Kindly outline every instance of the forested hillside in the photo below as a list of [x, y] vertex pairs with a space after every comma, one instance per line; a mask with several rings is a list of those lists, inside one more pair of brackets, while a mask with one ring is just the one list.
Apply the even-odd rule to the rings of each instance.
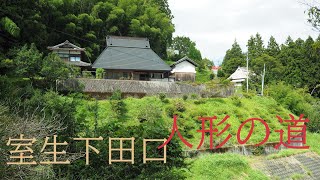
[[273, 36], [271, 36], [268, 42], [263, 42], [261, 35], [258, 32], [255, 36], [251, 36], [247, 43], [248, 52], [243, 52], [236, 40], [231, 48], [227, 51], [222, 64], [222, 70], [226, 77], [233, 73], [238, 66], [245, 67], [247, 63], [246, 58], [248, 57], [250, 70], [253, 72], [250, 81], [251, 89], [261, 92], [260, 86], [261, 82], [264, 64], [266, 65], [266, 72], [265, 81], [267, 84], [272, 82], [283, 81], [298, 88], [307, 88], [309, 92], [318, 97], [320, 92], [319, 88], [320, 82], [320, 36], [314, 40], [310, 36], [305, 40], [299, 38], [295, 41], [289, 36], [284, 44], [278, 44]]
[[165, 58], [167, 45], [170, 44], [174, 30], [174, 26], [171, 21], [172, 15], [167, 0], [110, 0], [106, 1], [96, 0], [63, 0], [33, 1], [25, 0], [17, 1], [3, 0], [0, 5], [0, 52], [2, 56], [11, 48], [26, 44], [34, 43], [40, 51], [46, 51], [47, 46], [55, 45], [65, 41], [66, 39], [86, 49], [87, 62], [93, 62], [105, 47], [105, 39], [107, 35], [134, 36], [148, 37], [151, 43], [151, 47], [161, 56]]

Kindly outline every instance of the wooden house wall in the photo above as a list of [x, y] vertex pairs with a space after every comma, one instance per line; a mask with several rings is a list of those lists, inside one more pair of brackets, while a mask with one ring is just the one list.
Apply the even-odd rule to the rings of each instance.
[[175, 72], [177, 73], [174, 73], [175, 80], [178, 81], [195, 81], [195, 73], [181, 73]]

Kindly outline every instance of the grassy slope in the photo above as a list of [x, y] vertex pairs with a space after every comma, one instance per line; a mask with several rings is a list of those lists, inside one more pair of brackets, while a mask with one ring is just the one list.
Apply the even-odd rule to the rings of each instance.
[[[168, 136], [172, 126], [172, 117], [170, 111], [173, 111], [179, 114], [178, 125], [180, 131], [185, 138], [196, 148], [201, 138], [201, 133], [196, 132], [201, 128], [201, 123], [198, 119], [199, 116], [218, 116], [215, 124], [220, 121], [227, 115], [231, 116], [226, 122], [218, 127], [219, 131], [223, 129], [228, 122], [232, 126], [220, 137], [214, 137], [217, 142], [222, 141], [229, 133], [233, 136], [226, 145], [237, 144], [236, 135], [241, 122], [252, 117], [259, 117], [264, 119], [268, 124], [271, 130], [271, 134], [268, 142], [278, 141], [278, 133], [272, 132], [277, 129], [286, 129], [286, 126], [279, 123], [275, 115], [279, 115], [284, 118], [288, 118], [289, 111], [278, 105], [273, 99], [265, 97], [254, 97], [250, 99], [226, 98], [202, 99], [198, 100], [190, 99], [184, 101], [181, 99], [169, 99], [169, 103], [165, 103], [156, 97], [147, 97], [140, 99], [130, 98], [124, 99], [125, 107], [127, 110], [126, 114], [119, 120], [125, 122], [125, 125], [129, 127], [140, 123], [138, 116], [142, 113], [148, 113], [148, 111], [154, 111], [158, 110], [161, 114], [161, 119], [158, 120], [164, 122], [168, 129]], [[112, 119], [112, 111], [108, 99], [103, 101], [99, 101], [99, 116], [98, 125], [100, 126], [105, 124]], [[264, 138], [264, 128], [261, 124], [257, 123], [251, 138], [247, 144], [259, 142]], [[93, 130], [94, 124], [93, 115], [88, 117], [85, 124], [89, 125], [91, 130]], [[79, 108], [79, 116], [80, 116], [90, 110], [85, 105]], [[250, 127], [248, 123], [241, 132], [242, 139], [248, 132]], [[181, 106], [186, 109], [182, 112], [177, 111], [175, 106]], [[206, 137], [204, 147], [208, 147], [209, 143], [208, 142], [209, 137]], [[208, 122], [206, 127], [209, 127]], [[92, 104], [95, 102], [88, 102]]]
[[320, 144], [319, 142], [320, 138], [320, 134], [318, 133], [312, 133], [308, 132], [307, 135], [307, 145], [310, 146], [310, 150], [315, 152], [320, 155]]
[[[178, 121], [179, 130], [186, 139], [196, 148], [201, 138], [201, 134], [195, 131], [201, 128], [201, 124], [197, 117], [202, 116], [211, 116], [216, 115], [219, 121], [228, 114], [231, 117], [226, 122], [232, 125], [225, 135], [229, 133], [233, 136], [227, 145], [237, 144], [236, 135], [238, 128], [243, 121], [251, 117], [260, 117], [267, 121], [272, 133], [267, 142], [278, 141], [280, 135], [273, 131], [277, 129], [286, 129], [286, 125], [282, 125], [278, 121], [275, 115], [279, 115], [284, 118], [288, 118], [289, 111], [280, 106], [275, 100], [267, 97], [237, 98], [192, 99], [188, 98], [185, 102], [181, 99], [169, 99], [167, 103], [163, 102], [157, 97], [146, 97], [141, 99], [129, 98], [124, 100], [127, 111], [120, 121], [123, 121], [128, 128], [139, 123], [139, 116], [144, 113], [148, 116], [152, 115], [152, 112], [159, 112], [161, 116], [160, 120], [167, 126], [169, 136], [172, 125], [172, 117], [168, 116], [170, 109], [180, 104], [186, 109], [182, 112], [178, 112], [176, 107], [174, 111], [180, 115]], [[217, 177], [221, 179], [267, 179], [267, 177], [260, 172], [252, 169], [248, 164], [256, 158], [276, 158], [293, 155], [301, 151], [291, 150], [284, 150], [275, 155], [264, 157], [247, 157], [234, 154], [209, 154], [187, 161], [189, 165], [188, 169], [182, 171], [188, 179], [211, 179]], [[99, 109], [99, 115], [98, 126], [103, 126], [113, 119], [110, 104], [108, 100], [98, 101]], [[307, 133], [307, 142], [311, 150], [320, 154], [320, 146], [318, 142], [320, 138], [320, 134], [312, 133]], [[249, 143], [259, 142], [264, 137], [263, 133], [264, 129], [261, 125], [257, 125]], [[85, 101], [83, 106], [78, 108], [78, 115], [80, 116], [84, 113], [89, 113], [88, 104], [94, 105], [94, 102]], [[87, 117], [85, 124], [90, 126], [89, 131], [94, 129], [94, 117], [92, 114]], [[209, 137], [207, 135], [204, 147], [208, 147], [208, 141]], [[249, 127], [243, 129], [244, 134], [248, 133]], [[183, 145], [186, 150], [190, 149]], [[219, 129], [224, 128], [224, 124]], [[216, 136], [213, 137], [217, 140]]]
[[226, 153], [227, 154], [208, 154], [202, 155], [195, 159], [191, 161], [189, 167], [190, 171], [186, 172], [187, 179], [217, 179], [226, 180], [233, 179], [254, 180], [258, 179], [261, 180], [268, 179], [264, 174], [259, 171], [255, 170], [251, 168], [248, 161], [246, 157], [234, 154], [230, 154]]

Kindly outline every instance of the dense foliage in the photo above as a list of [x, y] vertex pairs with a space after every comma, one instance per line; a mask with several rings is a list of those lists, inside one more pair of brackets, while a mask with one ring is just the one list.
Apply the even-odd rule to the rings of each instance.
[[87, 60], [93, 62], [104, 48], [106, 35], [137, 36], [148, 37], [151, 43], [151, 47], [162, 57], [166, 57], [166, 45], [170, 43], [174, 30], [174, 26], [171, 21], [172, 15], [167, 0], [129, 0], [111, 0], [107, 1], [95, 0], [76, 0], [72, 1], [66, 0], [55, 0], [43, 1], [39, 0], [31, 1], [26, 0], [16, 1], [4, 0], [0, 5], [0, 23], [0, 54], [15, 46], [23, 45], [26, 43], [35, 43], [38, 49], [45, 51], [47, 46], [55, 45], [65, 41], [67, 39], [71, 42], [85, 48]]
[[[268, 84], [275, 81], [284, 81], [288, 84], [292, 85], [297, 88], [307, 88], [309, 92], [316, 96], [320, 96], [320, 88], [317, 87], [320, 83], [320, 60], [319, 62], [320, 55], [319, 51], [320, 47], [320, 38], [313, 40], [310, 36], [305, 40], [298, 38], [297, 40], [293, 41], [289, 35], [285, 43], [280, 45], [276, 42], [275, 38], [271, 36], [267, 46], [265, 47], [261, 37], [258, 33], [249, 39], [247, 45], [248, 49], [249, 69], [251, 72], [251, 81], [249, 87], [260, 92], [261, 76], [263, 71], [264, 63], [266, 66], [266, 70], [265, 83]], [[239, 44], [235, 41], [231, 48], [226, 53], [222, 66], [225, 77], [229, 77], [234, 72], [238, 66], [242, 67], [246, 67], [246, 53], [242, 52]]]
[[168, 50], [168, 58], [173, 61], [176, 61], [186, 56], [190, 58], [197, 63], [199, 72], [200, 71], [205, 70], [210, 70], [211, 72], [211, 67], [213, 66], [213, 62], [206, 58], [202, 58], [201, 52], [196, 47], [196, 43], [192, 41], [189, 37], [182, 36], [178, 36], [173, 38], [172, 42]]

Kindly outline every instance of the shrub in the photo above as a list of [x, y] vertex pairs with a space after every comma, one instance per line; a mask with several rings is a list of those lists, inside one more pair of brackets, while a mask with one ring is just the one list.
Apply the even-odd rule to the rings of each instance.
[[198, 99], [200, 97], [196, 94], [191, 94], [191, 99]]
[[232, 102], [235, 106], [240, 107], [242, 103], [241, 104], [241, 99], [237, 96], [232, 96], [231, 98]]
[[206, 102], [207, 101], [203, 98], [200, 99], [195, 101], [194, 100], [194, 104], [198, 105], [201, 104], [205, 104]]
[[217, 77], [224, 77], [225, 75], [225, 74], [220, 68], [217, 73]]
[[113, 92], [110, 98], [110, 100], [121, 100], [122, 98], [122, 94], [120, 90], [117, 90]]
[[167, 98], [162, 101], [164, 103], [169, 103], [169, 99]]
[[180, 101], [176, 101], [174, 104], [175, 108], [178, 112], [183, 112], [187, 109], [186, 108], [184, 103]]
[[306, 89], [297, 89], [290, 85], [286, 85], [284, 82], [280, 82], [280, 83], [269, 85], [267, 91], [272, 98], [273, 98], [279, 103], [290, 110], [291, 111], [296, 115], [305, 114], [304, 118], [308, 118], [311, 122], [307, 123], [308, 129], [312, 132], [320, 132], [320, 104], [319, 100], [315, 99], [309, 94], [308, 94]]
[[256, 93], [252, 91], [247, 92], [249, 93], [245, 92], [242, 92], [243, 96], [246, 98], [250, 99], [256, 95]]
[[258, 156], [263, 155], [265, 153], [264, 148], [264, 146], [257, 146], [259, 147], [254, 147], [252, 150], [252, 154]]
[[175, 107], [173, 106], [167, 106], [165, 109], [166, 113], [168, 117], [172, 118], [175, 113]]
[[188, 95], [183, 95], [182, 99], [185, 101], [188, 99]]
[[71, 72], [70, 77], [77, 77], [75, 78], [80, 77], [81, 77], [81, 68], [79, 67], [73, 67], [72, 70], [72, 74]]
[[91, 72], [89, 71], [82, 71], [82, 74], [83, 78], [93, 78], [93, 76]]
[[105, 70], [102, 68], [97, 68], [96, 71], [96, 79], [103, 79], [104, 78]]
[[159, 94], [159, 98], [163, 103], [164, 99], [166, 99], [166, 94], [162, 93]]
[[211, 73], [210, 76], [210, 80], [213, 80], [215, 78], [215, 74]]
[[161, 109], [157, 106], [153, 104], [144, 104], [138, 111], [138, 120], [141, 122], [148, 121], [152, 123], [153, 123], [160, 120], [158, 119], [161, 119]]
[[111, 109], [114, 113], [115, 114], [115, 118], [118, 119], [125, 113], [125, 105], [123, 101], [122, 100], [122, 94], [120, 90], [116, 90], [116, 92], [115, 90], [110, 98], [110, 101]]

